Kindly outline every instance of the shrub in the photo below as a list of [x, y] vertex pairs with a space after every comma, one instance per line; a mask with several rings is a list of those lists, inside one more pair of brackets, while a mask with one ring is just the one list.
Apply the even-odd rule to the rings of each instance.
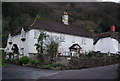
[[6, 61], [9, 62], [10, 60], [10, 58], [7, 58]]
[[35, 64], [40, 63], [36, 60], [30, 60], [30, 64]]
[[2, 67], [4, 67], [6, 65], [3, 61], [2, 63]]
[[85, 55], [89, 58], [93, 56], [93, 54], [94, 53], [90, 52], [89, 53]]
[[26, 56], [24, 56], [20, 58], [19, 61], [20, 64], [28, 64], [30, 62], [30, 58]]
[[42, 68], [45, 69], [51, 69], [51, 64], [46, 64], [42, 65]]
[[80, 54], [79, 58], [80, 57], [83, 58], [87, 58], [86, 54], [82, 54], [84, 53]]
[[67, 66], [61, 63], [55, 62], [57, 63], [50, 64], [46, 64], [41, 67], [44, 69], [67, 69]]
[[16, 61], [16, 59], [10, 59], [10, 62], [15, 63]]
[[16, 63], [17, 61], [18, 60], [11, 58], [9, 58], [5, 61], [12, 63]]
[[103, 57], [107, 55], [103, 53], [102, 53], [97, 57]]
[[50, 67], [55, 67], [53, 68], [60, 67], [66, 67], [64, 64], [60, 63], [54, 63], [50, 65], [52, 66]]

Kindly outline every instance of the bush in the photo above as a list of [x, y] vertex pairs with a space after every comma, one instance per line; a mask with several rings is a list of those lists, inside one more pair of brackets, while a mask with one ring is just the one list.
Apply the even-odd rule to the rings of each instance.
[[11, 58], [9, 58], [5, 61], [12, 63], [16, 63], [17, 61], [18, 60]]
[[28, 64], [30, 62], [30, 58], [26, 56], [24, 56], [20, 58], [19, 61], [20, 64]]
[[40, 62], [36, 60], [30, 60], [30, 64], [36, 64]]
[[51, 67], [57, 68], [58, 67], [66, 67], [64, 64], [60, 63], [55, 63], [51, 64]]
[[10, 62], [15, 63], [16, 61], [16, 59], [10, 59]]
[[6, 59], [7, 62], [11, 61], [10, 60], [10, 58]]
[[50, 64], [46, 64], [41, 67], [44, 69], [57, 69], [58, 70], [63, 69], [67, 69], [67, 66], [61, 63], [55, 62], [57, 63]]
[[46, 64], [42, 65], [42, 68], [45, 69], [51, 69], [51, 64]]
[[89, 53], [85, 55], [89, 58], [93, 56], [93, 54], [94, 53], [90, 52]]
[[102, 53], [97, 57], [103, 57], [107, 55], [103, 53]]

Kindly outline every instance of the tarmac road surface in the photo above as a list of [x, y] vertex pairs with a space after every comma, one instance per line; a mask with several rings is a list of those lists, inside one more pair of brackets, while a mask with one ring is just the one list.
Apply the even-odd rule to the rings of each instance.
[[118, 64], [114, 65], [103, 66], [91, 68], [88, 68], [76, 70], [58, 70], [60, 71], [51, 70], [39, 69], [27, 67], [20, 66], [11, 64], [7, 64], [7, 67], [4, 67], [2, 70], [2, 78], [5, 79], [37, 79], [35, 80], [40, 79], [116, 79], [117, 75]]

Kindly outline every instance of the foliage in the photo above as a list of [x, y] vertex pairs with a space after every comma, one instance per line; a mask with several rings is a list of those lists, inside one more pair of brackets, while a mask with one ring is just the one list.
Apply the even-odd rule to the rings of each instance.
[[89, 58], [93, 56], [93, 54], [94, 53], [90, 52], [89, 53], [85, 55]]
[[41, 67], [44, 69], [67, 69], [67, 66], [61, 63], [57, 62], [56, 63], [50, 64], [45, 64]]
[[85, 54], [81, 54], [81, 56], [79, 57], [86, 58], [97, 57], [97, 58], [107, 56], [106, 54], [102, 53], [98, 54], [94, 54], [94, 53], [90, 51], [91, 52], [85, 52]]
[[11, 58], [10, 61], [10, 62], [15, 63], [16, 61], [16, 60]]
[[87, 30], [96, 30], [98, 26], [98, 25], [93, 22], [94, 21], [82, 20], [78, 20], [76, 21], [72, 24], [79, 25], [81, 27], [86, 29]]
[[91, 52], [86, 52], [82, 54], [80, 54], [80, 57], [85, 58], [90, 58], [94, 56], [94, 54], [90, 51]]
[[30, 64], [37, 64], [40, 63], [36, 60], [30, 60]]
[[81, 58], [87, 58], [86, 54], [82, 53], [78, 56]]
[[100, 53], [98, 57], [102, 57], [107, 56], [106, 54], [102, 53], [101, 54]]
[[12, 63], [16, 63], [17, 61], [18, 60], [11, 58], [9, 58], [5, 61]]
[[22, 56], [24, 57], [20, 57], [19, 62], [21, 64], [28, 64], [30, 62], [30, 58], [26, 56]]
[[[6, 39], [6, 35], [14, 30], [18, 29], [19, 27], [24, 26], [26, 27], [31, 25], [31, 23], [30, 23], [35, 17], [38, 13], [40, 16], [41, 17], [47, 19], [61, 21], [61, 16], [63, 12], [64, 8], [62, 7], [65, 6], [69, 5], [69, 12], [71, 13], [69, 17], [70, 21], [70, 23], [74, 23], [81, 26], [82, 25], [84, 25], [84, 29], [85, 28], [89, 30], [95, 29], [95, 31], [100, 31], [100, 30], [104, 32], [105, 31], [109, 31], [109, 27], [112, 25], [116, 25], [117, 27], [117, 31], [120, 31], [120, 12], [120, 4], [114, 3], [91, 3], [87, 2], [89, 3], [55, 3], [21, 3], [4, 3], [2, 4], [3, 10], [2, 16], [3, 15], [2, 23], [3, 21], [3, 32], [4, 36], [5, 36], [3, 40]], [[3, 41], [3, 46], [5, 46], [5, 42], [7, 41]], [[81, 24], [78, 22], [76, 21], [80, 21], [81, 23]], [[97, 26], [98, 28], [95, 27]], [[76, 22], [78, 23], [75, 23]]]
[[46, 69], [50, 69], [51, 68], [51, 64], [45, 64], [41, 66], [43, 67], [41, 68]]
[[51, 64], [51, 67], [57, 68], [58, 67], [66, 67], [64, 64], [60, 63], [55, 63]]
[[42, 29], [40, 32], [40, 34], [38, 38], [38, 43], [36, 45], [35, 43], [36, 49], [38, 52], [38, 54], [42, 54], [44, 49], [43, 50], [44, 39], [46, 39], [47, 35], [46, 36], [46, 31], [45, 33]]
[[50, 57], [50, 62], [54, 61], [55, 58], [58, 51], [58, 46], [59, 46], [55, 41], [51, 41], [50, 44], [47, 45], [47, 53]]
[[44, 38], [45, 40], [48, 35], [46, 34], [47, 33], [42, 30], [40, 32], [40, 35], [39, 35], [37, 44], [35, 44], [37, 52], [38, 52], [38, 58], [40, 62], [43, 62], [44, 60], [42, 55], [44, 50], [43, 48], [45, 47], [43, 47], [44, 43]]

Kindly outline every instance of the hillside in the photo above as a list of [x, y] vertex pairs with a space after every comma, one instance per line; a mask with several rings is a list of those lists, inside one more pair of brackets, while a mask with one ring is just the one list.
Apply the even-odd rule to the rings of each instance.
[[[96, 3], [88, 2], [74, 3], [66, 2], [68, 3], [63, 2], [59, 3], [35, 3], [37, 2], [31, 3], [13, 3], [8, 2], [10, 3], [2, 3], [2, 9], [3, 7], [2, 11], [3, 19], [3, 39], [6, 39], [6, 36], [11, 32], [15, 32], [12, 30], [16, 30], [19, 27], [26, 27], [30, 25], [31, 23], [38, 13], [40, 15], [41, 19], [53, 21], [61, 22], [61, 17], [65, 9], [67, 9], [68, 10], [70, 14], [69, 18], [69, 22], [73, 24], [78, 25], [88, 30], [93, 30], [97, 33], [102, 32], [109, 31], [111, 25], [116, 25], [118, 33], [119, 31], [120, 33], [120, 4], [114, 3]], [[3, 47], [5, 44], [5, 40], [3, 43]]]

